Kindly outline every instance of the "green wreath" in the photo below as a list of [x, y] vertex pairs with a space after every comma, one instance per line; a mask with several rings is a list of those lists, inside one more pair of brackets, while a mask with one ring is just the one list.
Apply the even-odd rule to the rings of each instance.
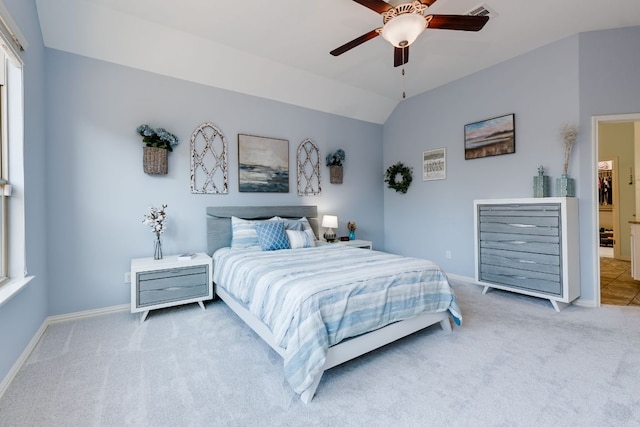
[[[388, 188], [394, 189], [398, 192], [402, 193], [406, 193], [412, 181], [412, 168], [405, 166], [403, 163], [399, 162], [394, 165], [389, 167], [386, 171], [384, 181], [388, 184]], [[396, 177], [399, 175], [403, 176], [400, 182], [396, 181]]]

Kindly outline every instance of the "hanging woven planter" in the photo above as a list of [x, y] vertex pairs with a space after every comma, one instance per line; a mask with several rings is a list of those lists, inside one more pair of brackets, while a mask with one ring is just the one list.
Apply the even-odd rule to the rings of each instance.
[[330, 166], [330, 183], [335, 184], [342, 184], [343, 182], [343, 167], [340, 165], [334, 165]]
[[158, 128], [154, 129], [144, 123], [136, 128], [136, 132], [143, 137], [141, 141], [145, 144], [143, 148], [143, 169], [145, 173], [150, 174], [166, 175], [168, 172], [168, 152], [173, 151], [173, 147], [177, 145], [179, 141], [177, 137], [167, 131], [163, 128]]
[[144, 172], [148, 174], [168, 174], [168, 150], [163, 148], [153, 147], [149, 147], [145, 146], [143, 149], [143, 164]]

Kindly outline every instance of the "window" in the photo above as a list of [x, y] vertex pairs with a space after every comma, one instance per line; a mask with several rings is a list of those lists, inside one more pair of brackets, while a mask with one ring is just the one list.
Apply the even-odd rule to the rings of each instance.
[[9, 152], [7, 130], [7, 118], [6, 75], [6, 61], [4, 54], [0, 54], [0, 155], [0, 285], [8, 280], [8, 235], [7, 224], [9, 196], [10, 187], [8, 179], [8, 154]]
[[24, 129], [23, 80], [21, 52], [26, 48], [26, 42], [1, 0], [0, 1], [0, 306], [26, 285], [32, 277], [27, 277], [25, 247], [24, 175], [24, 156], [23, 151]]

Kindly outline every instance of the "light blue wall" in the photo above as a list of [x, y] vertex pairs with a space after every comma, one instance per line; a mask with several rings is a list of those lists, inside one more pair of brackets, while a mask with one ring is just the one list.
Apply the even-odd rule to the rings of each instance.
[[[592, 146], [592, 116], [632, 113], [640, 113], [640, 57], [638, 53], [640, 46], [640, 26], [621, 29], [592, 32], [581, 34], [579, 46], [580, 58], [580, 126], [583, 134], [579, 141], [581, 145], [577, 158], [580, 165], [579, 180], [585, 182], [595, 182], [596, 176], [595, 167], [597, 155]], [[598, 238], [595, 206], [597, 202], [595, 192], [588, 191], [583, 187], [580, 192], [581, 266], [581, 275], [583, 279], [582, 291], [584, 295], [593, 297], [594, 283], [596, 279], [593, 274], [594, 262], [597, 258]], [[620, 223], [621, 227], [628, 227], [628, 224]]]
[[[47, 190], [50, 195], [47, 213], [49, 264], [49, 314], [53, 315], [129, 303], [129, 285], [124, 285], [123, 278], [132, 257], [152, 256], [153, 233], [141, 221], [150, 204], [168, 204], [169, 224], [163, 239], [164, 254], [206, 250], [205, 225], [205, 207], [213, 205], [318, 205], [320, 214], [329, 213], [339, 215], [339, 234], [346, 234], [346, 221], [353, 220], [358, 223], [358, 238], [373, 240], [376, 246], [383, 246], [382, 171], [382, 126], [354, 120], [152, 74], [55, 50], [47, 50], [46, 104], [47, 118]], [[290, 192], [286, 194], [238, 193], [237, 164], [237, 133], [243, 133], [289, 139]], [[229, 148], [229, 195], [191, 195], [190, 187], [189, 138], [194, 129], [204, 122], [213, 122], [225, 134]], [[327, 153], [341, 147], [346, 151], [343, 185], [330, 184], [328, 170], [323, 163], [321, 168], [323, 192], [321, 196], [299, 197], [296, 191], [295, 153], [300, 141], [310, 137], [320, 146], [322, 160]], [[142, 172], [142, 140], [134, 131], [142, 123], [165, 127], [182, 140], [169, 157], [169, 175], [149, 176]]]
[[[386, 248], [391, 252], [433, 259], [448, 272], [469, 277], [474, 277], [473, 199], [532, 197], [532, 181], [539, 165], [543, 165], [549, 176], [560, 176], [563, 162], [563, 147], [558, 137], [558, 131], [563, 122], [578, 122], [578, 37], [575, 36], [534, 51], [405, 101], [399, 106], [384, 126], [384, 167], [400, 161], [413, 168], [414, 181], [405, 196], [390, 189], [384, 190]], [[464, 159], [464, 124], [511, 113], [515, 114], [516, 150], [513, 154], [469, 160]], [[422, 181], [422, 151], [446, 147], [446, 180]], [[445, 250], [451, 250], [451, 260], [445, 257]]]
[[[581, 293], [584, 300], [592, 302], [597, 298], [593, 291], [597, 285], [594, 262], [597, 258], [596, 202], [594, 188], [596, 159], [592, 144], [592, 116], [640, 112], [640, 87], [638, 83], [640, 27], [579, 34], [546, 46], [403, 102], [384, 126], [384, 167], [400, 161], [414, 168], [414, 183], [405, 196], [385, 188], [385, 240], [388, 251], [434, 259], [448, 272], [469, 277], [474, 277], [473, 236], [473, 199], [532, 197], [532, 178], [540, 164], [554, 180], [562, 173], [563, 147], [558, 136], [559, 127], [566, 122], [579, 124], [579, 136], [571, 156], [569, 174], [575, 178], [580, 212], [580, 239]], [[463, 142], [463, 124], [509, 113], [516, 114], [516, 154], [464, 161]], [[447, 180], [423, 182], [421, 178], [421, 151], [440, 147], [447, 148]], [[452, 251], [452, 259], [445, 259], [445, 250]]]
[[25, 141], [24, 145], [25, 165], [25, 188], [15, 190], [24, 192], [26, 211], [26, 257], [29, 274], [37, 276], [19, 294], [0, 307], [0, 382], [4, 378], [42, 324], [47, 315], [47, 273], [46, 250], [47, 230], [45, 224], [45, 165], [46, 149], [44, 135], [44, 119], [45, 113], [43, 100], [44, 68], [44, 50], [34, 2], [21, 0], [2, 0], [28, 41], [30, 48], [24, 53], [25, 117]]

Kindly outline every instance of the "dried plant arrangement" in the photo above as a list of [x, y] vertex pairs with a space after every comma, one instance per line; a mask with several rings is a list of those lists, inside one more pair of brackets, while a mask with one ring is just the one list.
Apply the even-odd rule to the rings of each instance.
[[564, 124], [560, 130], [560, 134], [565, 148], [564, 157], [563, 173], [564, 175], [568, 174], [568, 168], [570, 155], [573, 147], [576, 141], [578, 132], [578, 126], [571, 124]]

